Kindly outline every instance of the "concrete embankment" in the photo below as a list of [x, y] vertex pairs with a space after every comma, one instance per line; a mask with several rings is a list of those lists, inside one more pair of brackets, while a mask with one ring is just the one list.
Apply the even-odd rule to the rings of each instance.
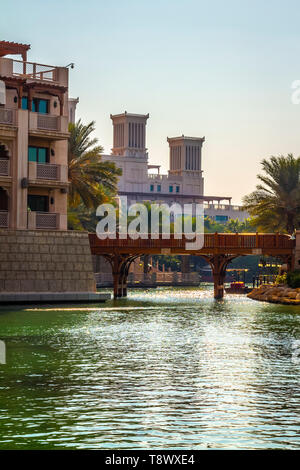
[[247, 296], [254, 300], [265, 301], [273, 303], [277, 303], [291, 305], [300, 305], [300, 288], [293, 289], [285, 285], [262, 285], [257, 288], [252, 290]]

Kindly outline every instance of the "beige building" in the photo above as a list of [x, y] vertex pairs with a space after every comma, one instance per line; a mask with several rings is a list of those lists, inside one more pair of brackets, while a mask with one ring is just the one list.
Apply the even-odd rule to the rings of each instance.
[[[0, 227], [14, 229], [44, 229], [67, 230], [67, 196], [68, 182], [67, 157], [69, 112], [68, 107], [68, 68], [27, 62], [28, 45], [0, 41]], [[21, 55], [21, 60], [12, 57]]]
[[[67, 231], [68, 153], [68, 130], [69, 114], [72, 121], [78, 100], [68, 100], [68, 68], [40, 64], [27, 61], [27, 53], [29, 45], [0, 41], [0, 303], [19, 302], [104, 301], [108, 296], [97, 293], [93, 272], [91, 252], [87, 232]], [[19, 54], [22, 60], [15, 60]]]
[[[231, 197], [211, 196], [204, 196], [204, 182], [202, 166], [202, 149], [205, 137], [188, 137], [183, 135], [179, 137], [167, 138], [169, 145], [169, 169], [168, 174], [160, 174], [160, 165], [150, 164], [146, 146], [146, 126], [149, 115], [132, 114], [126, 113], [111, 116], [113, 124], [113, 143], [112, 154], [103, 156], [104, 160], [114, 161], [118, 167], [122, 169], [122, 175], [119, 181], [118, 194], [128, 197], [128, 204], [138, 201], [152, 201], [171, 204], [176, 203], [187, 204], [204, 202], [204, 214], [219, 222], [225, 222], [231, 218], [243, 221], [249, 214], [240, 207], [231, 204]], [[227, 204], [220, 204], [225, 200]]]

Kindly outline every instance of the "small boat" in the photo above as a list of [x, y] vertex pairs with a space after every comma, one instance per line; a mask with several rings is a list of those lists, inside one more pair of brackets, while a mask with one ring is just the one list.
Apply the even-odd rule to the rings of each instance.
[[235, 282], [231, 282], [230, 287], [225, 288], [225, 292], [227, 293], [234, 294], [242, 294], [249, 293], [252, 289], [246, 286], [244, 282], [236, 281]]

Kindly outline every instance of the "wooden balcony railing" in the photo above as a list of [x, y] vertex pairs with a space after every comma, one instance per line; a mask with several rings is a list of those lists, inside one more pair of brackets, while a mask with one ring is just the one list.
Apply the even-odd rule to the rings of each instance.
[[58, 129], [58, 116], [56, 116], [45, 114], [38, 114], [37, 117], [37, 129], [50, 130], [56, 131], [60, 129]]
[[9, 216], [9, 212], [7, 211], [0, 211], [0, 228], [8, 228]]
[[37, 212], [35, 213], [36, 217], [36, 229], [57, 229], [59, 225], [59, 214], [53, 213], [41, 212]]
[[5, 159], [0, 159], [0, 176], [8, 176], [9, 174], [9, 160]]
[[52, 164], [45, 164], [37, 163], [36, 168], [36, 178], [38, 179], [42, 179], [59, 181], [60, 179], [60, 165]]
[[14, 125], [15, 123], [15, 110], [6, 108], [0, 108], [0, 124]]

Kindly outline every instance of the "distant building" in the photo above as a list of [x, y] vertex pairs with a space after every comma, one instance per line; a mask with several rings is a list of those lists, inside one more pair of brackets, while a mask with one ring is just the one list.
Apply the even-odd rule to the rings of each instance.
[[[111, 155], [103, 155], [103, 160], [113, 161], [123, 172], [118, 184], [118, 194], [127, 196], [129, 204], [138, 201], [146, 201], [171, 204], [175, 203], [186, 204], [203, 202], [205, 214], [218, 222], [224, 223], [230, 219], [238, 219], [242, 222], [249, 214], [239, 206], [231, 204], [231, 196], [204, 196], [204, 182], [202, 166], [202, 148], [205, 137], [188, 137], [183, 135], [178, 137], [167, 138], [169, 145], [169, 169], [168, 174], [160, 174], [160, 165], [149, 164], [149, 160], [146, 145], [146, 126], [149, 115], [132, 114], [126, 113], [111, 116], [113, 124], [113, 146]], [[227, 204], [220, 203], [227, 200]]]
[[69, 122], [71, 123], [75, 123], [76, 117], [76, 109], [77, 105], [79, 102], [79, 97], [75, 98], [69, 98], [68, 100], [68, 104]]

